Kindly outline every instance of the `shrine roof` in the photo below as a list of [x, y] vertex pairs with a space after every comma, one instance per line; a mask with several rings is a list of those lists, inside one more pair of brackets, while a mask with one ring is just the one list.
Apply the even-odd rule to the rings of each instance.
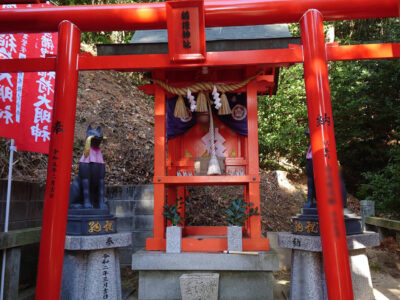
[[[288, 44], [300, 44], [300, 38], [292, 37], [288, 29], [288, 24], [275, 24], [273, 25], [239, 26], [206, 28], [206, 47], [207, 51], [227, 51], [244, 50], [273, 49], [288, 48]], [[142, 30], [136, 31], [129, 44], [101, 44], [97, 45], [98, 55], [115, 55], [138, 54], [163, 54], [168, 53], [168, 37], [167, 30]]]
[[[233, 40], [264, 39], [279, 38], [288, 38], [292, 37], [289, 32], [287, 24], [277, 24], [273, 25], [240, 26], [218, 27], [206, 28], [206, 41]], [[134, 44], [143, 43], [167, 43], [168, 39], [167, 30], [152, 30], [146, 31], [144, 30], [136, 31], [130, 42]]]

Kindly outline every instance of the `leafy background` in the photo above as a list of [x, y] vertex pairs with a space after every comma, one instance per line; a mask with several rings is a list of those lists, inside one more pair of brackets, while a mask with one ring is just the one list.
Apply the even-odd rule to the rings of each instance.
[[[347, 188], [361, 199], [377, 200], [377, 210], [395, 216], [400, 213], [400, 151], [399, 144], [400, 100], [400, 60], [386, 60], [335, 62], [328, 63], [338, 158], [342, 166]], [[291, 168], [287, 161], [292, 163], [291, 169], [295, 171], [304, 164], [304, 155], [308, 144], [304, 131], [308, 128], [306, 101], [302, 65], [295, 65], [281, 70], [277, 94], [270, 98], [264, 96], [259, 98], [259, 118], [260, 162], [267, 168], [275, 167]], [[327, 22], [325, 27], [333, 27], [335, 31], [335, 40], [342, 45], [371, 43], [400, 42], [400, 27], [398, 19], [376, 19], [374, 20], [359, 20], [336, 22]], [[291, 25], [292, 34], [299, 35], [298, 25]]]

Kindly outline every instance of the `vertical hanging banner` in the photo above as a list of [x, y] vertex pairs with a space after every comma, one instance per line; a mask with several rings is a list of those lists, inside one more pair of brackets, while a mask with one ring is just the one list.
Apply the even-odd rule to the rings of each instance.
[[183, 0], [179, 1], [166, 1], [168, 38], [169, 51], [170, 61], [181, 63], [188, 62], [195, 62], [204, 61], [206, 57], [205, 25], [204, 10], [204, 4], [203, 0]]
[[[18, 150], [34, 152], [48, 153], [51, 128], [51, 120], [53, 104], [55, 76], [55, 72], [31, 72], [27, 73], [0, 73], [0, 137], [14, 139]], [[0, 34], [0, 59], [44, 58], [48, 55], [56, 55], [57, 47], [57, 33], [44, 33], [42, 34]], [[43, 4], [5, 4], [0, 6], [0, 8], [9, 8], [42, 7], [53, 6], [44, 2]]]

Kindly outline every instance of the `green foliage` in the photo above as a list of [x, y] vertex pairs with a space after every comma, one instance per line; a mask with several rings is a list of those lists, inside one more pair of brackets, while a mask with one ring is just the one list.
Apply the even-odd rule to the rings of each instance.
[[248, 203], [246, 202], [242, 199], [232, 200], [230, 207], [226, 209], [227, 219], [229, 223], [235, 226], [244, 226], [244, 223], [247, 218], [253, 215], [261, 215], [258, 211], [258, 207], [254, 208], [251, 206], [254, 206], [254, 203]]
[[[400, 157], [398, 149], [400, 142], [400, 60], [373, 60], [367, 61], [332, 62], [328, 65], [337, 150], [347, 188], [350, 192], [355, 193], [362, 199], [371, 199], [377, 201], [377, 210], [386, 212], [395, 210], [400, 211], [399, 199], [400, 193]], [[302, 164], [308, 143], [303, 131], [308, 127], [306, 101], [302, 65], [296, 65], [285, 69], [281, 69], [277, 94], [271, 98], [259, 97], [259, 136], [260, 162], [262, 166], [279, 166], [278, 161], [284, 158], [295, 164]], [[333, 26], [335, 30], [335, 40], [342, 44], [354, 44], [396, 42], [400, 42], [400, 23], [398, 18], [391, 19], [379, 19], [326, 22], [324, 27]], [[292, 24], [288, 27], [294, 36], [300, 36], [299, 24]]]
[[378, 213], [382, 213], [382, 212], [394, 214], [400, 217], [400, 207], [399, 203], [400, 195], [400, 146], [396, 145], [391, 150], [389, 162], [385, 167], [377, 172], [367, 172], [362, 174], [367, 183], [361, 185], [358, 195], [360, 199], [373, 200], [375, 201], [375, 206]]
[[176, 226], [182, 223], [183, 219], [180, 215], [179, 209], [180, 209], [183, 202], [182, 198], [179, 198], [178, 200], [177, 198], [175, 204], [170, 205], [166, 204], [164, 206], [164, 210], [163, 215], [165, 215], [168, 220], [170, 220], [173, 226]]
[[399, 139], [400, 111], [399, 93], [400, 83], [400, 61], [358, 61], [356, 62], [338, 62], [331, 65], [331, 88], [333, 112], [335, 123], [335, 130], [337, 142], [338, 157], [344, 167], [344, 173], [346, 181], [351, 189], [355, 190], [362, 181], [361, 172], [377, 171], [385, 166], [390, 158], [390, 150]]
[[[378, 172], [387, 166], [393, 154], [391, 150], [399, 142], [400, 116], [400, 60], [374, 60], [368, 61], [334, 62], [329, 65], [330, 82], [338, 157], [343, 166], [344, 178], [347, 186], [352, 193], [357, 192], [361, 185], [367, 184], [371, 177], [361, 175], [365, 173]], [[348, 43], [355, 44], [369, 42], [379, 42], [400, 41], [400, 27], [398, 19], [378, 19], [376, 20], [359, 20], [335, 22], [336, 39], [342, 44]]]
[[296, 164], [303, 163], [308, 144], [307, 138], [304, 132], [308, 127], [306, 100], [303, 76], [303, 66], [300, 64], [281, 70], [279, 78], [279, 87], [276, 95], [271, 97], [267, 96], [260, 96], [258, 100], [259, 141], [260, 163], [264, 167], [272, 165], [283, 157]]

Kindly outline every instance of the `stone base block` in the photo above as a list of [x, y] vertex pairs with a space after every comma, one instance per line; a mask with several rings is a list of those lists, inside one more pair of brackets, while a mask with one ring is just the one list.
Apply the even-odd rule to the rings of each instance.
[[273, 299], [273, 293], [274, 279], [272, 271], [279, 270], [277, 255], [274, 251], [262, 252], [257, 256], [214, 253], [196, 253], [184, 252], [179, 254], [151, 251], [140, 251], [132, 255], [132, 270], [139, 270], [139, 299], [144, 300], [152, 300], [161, 299], [166, 300], [181, 299], [180, 277], [185, 274], [203, 273], [205, 272], [219, 274], [218, 300], [242, 300]]
[[228, 251], [242, 251], [242, 243], [243, 245], [242, 238], [242, 227], [238, 226], [228, 226], [227, 229]]
[[[287, 233], [279, 233], [278, 238], [279, 246], [282, 247], [292, 249], [292, 263], [291, 274], [290, 299], [308, 299], [321, 300], [328, 299], [327, 294], [325, 276], [323, 265], [322, 249], [320, 237], [312, 236], [304, 236]], [[379, 238], [377, 233], [368, 232], [363, 234], [347, 236], [347, 240], [353, 289], [354, 299], [359, 300], [365, 300], [374, 299], [372, 281], [368, 261], [366, 254], [366, 247], [379, 245]]]
[[183, 274], [180, 278], [180, 285], [182, 300], [197, 300], [201, 299], [214, 300], [218, 300], [218, 292], [219, 278], [219, 274], [215, 273], [193, 273], [191, 274]]
[[176, 226], [168, 226], [166, 229], [166, 252], [169, 253], [179, 253], [181, 252], [182, 232], [182, 227]]
[[121, 300], [121, 295], [120, 264], [119, 265], [118, 247], [127, 246], [131, 244], [131, 235], [128, 233], [119, 233], [100, 236], [67, 236], [64, 258], [63, 275], [61, 293], [61, 300], [89, 300], [106, 299]]
[[108, 234], [117, 232], [116, 222], [116, 218], [108, 213], [108, 209], [69, 209], [68, 213], [67, 228], [67, 235], [75, 235], [79, 236], [88, 235], [97, 235]]

